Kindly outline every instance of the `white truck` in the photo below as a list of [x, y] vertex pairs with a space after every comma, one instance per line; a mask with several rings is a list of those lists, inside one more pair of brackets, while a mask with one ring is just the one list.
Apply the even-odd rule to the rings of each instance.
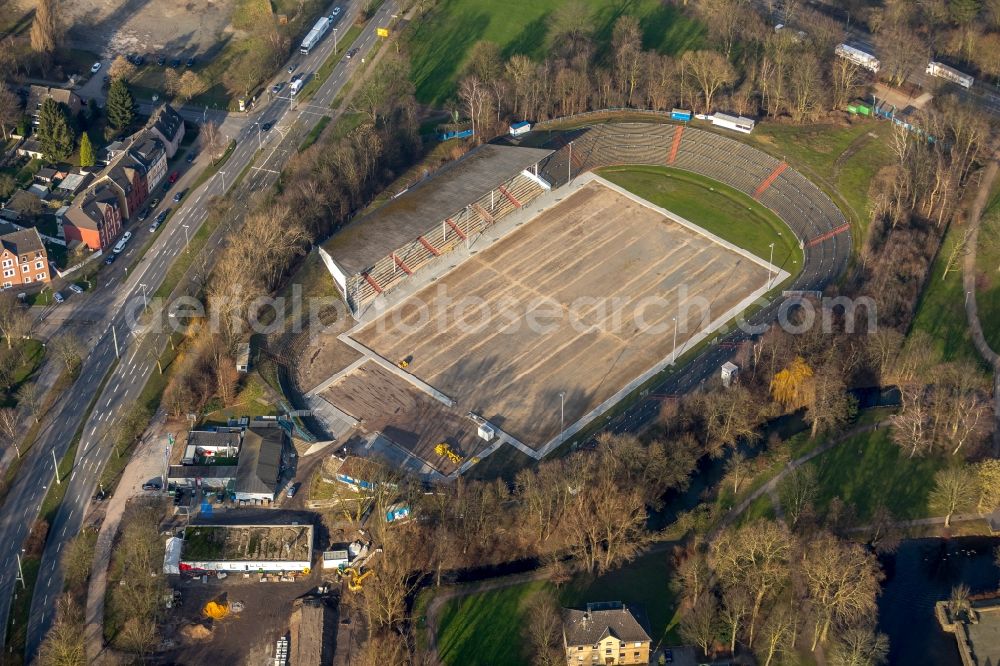
[[290, 96], [295, 97], [301, 89], [303, 85], [303, 78], [298, 78], [290, 83]]
[[957, 84], [967, 89], [971, 89], [975, 78], [958, 70], [937, 61], [930, 61], [925, 71], [926, 74], [947, 80]]
[[311, 49], [317, 45], [322, 39], [331, 26], [331, 22], [329, 17], [321, 17], [315, 24], [303, 41], [300, 47], [300, 53], [306, 55], [310, 53]]
[[875, 73], [879, 72], [880, 66], [880, 62], [875, 56], [860, 49], [842, 43], [835, 48], [835, 54], [840, 57], [856, 64]]

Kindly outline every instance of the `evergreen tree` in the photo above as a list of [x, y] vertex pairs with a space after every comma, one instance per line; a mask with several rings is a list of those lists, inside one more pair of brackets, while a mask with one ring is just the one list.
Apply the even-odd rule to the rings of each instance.
[[80, 143], [80, 167], [88, 167], [92, 166], [96, 163], [96, 159], [93, 147], [88, 135], [85, 131], [82, 135]]
[[37, 135], [47, 159], [56, 162], [64, 160], [72, 154], [75, 143], [75, 139], [64, 106], [49, 97], [43, 103], [39, 113]]
[[129, 126], [135, 117], [135, 101], [124, 79], [117, 78], [112, 81], [107, 99], [107, 116], [110, 123], [116, 130], [122, 130]]

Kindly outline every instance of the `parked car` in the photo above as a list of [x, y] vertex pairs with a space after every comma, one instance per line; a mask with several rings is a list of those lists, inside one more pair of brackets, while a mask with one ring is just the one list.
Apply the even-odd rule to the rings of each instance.
[[103, 80], [103, 84], [104, 86], [108, 86], [110, 82], [110, 76], [108, 75], [104, 75]]
[[189, 151], [186, 156], [185, 160], [188, 164], [193, 163], [197, 156], [197, 153], [193, 151]]
[[178, 171], [175, 171], [170, 174], [168, 181], [171, 184], [175, 183], [179, 178], [179, 174], [180, 175]]
[[77, 294], [81, 294], [84, 293], [84, 289], [76, 283], [72, 283], [69, 287], [70, 290]]
[[181, 62], [179, 58], [175, 58], [170, 61], [170, 67], [175, 69], [179, 67]]
[[160, 199], [156, 198], [153, 198], [150, 203], [149, 209], [152, 210], [156, 208], [160, 202]]
[[65, 300], [63, 296], [60, 292], [56, 291], [55, 293], [54, 291], [53, 297], [56, 303], [61, 303]]
[[131, 232], [126, 231], [118, 242], [113, 249], [114, 254], [118, 254], [123, 251], [130, 240], [132, 236]]
[[157, 59], [157, 65], [161, 67], [163, 67], [166, 63], [166, 57], [161, 55]]
[[117, 255], [113, 254], [108, 254], [104, 261], [105, 266], [106, 265], [111, 265], [115, 260]]
[[341, 13], [341, 8], [338, 6], [333, 9], [332, 16], [337, 16]]
[[296, 492], [297, 488], [297, 484], [293, 483], [288, 488], [286, 494], [286, 498], [293, 498]]
[[278, 94], [281, 90], [282, 89], [284, 84], [279, 82], [273, 86], [271, 90], [272, 94]]
[[195, 64], [195, 58], [193, 57], [189, 57], [184, 65], [189, 68], [193, 67]]
[[134, 61], [134, 65], [138, 67], [142, 67], [145, 63], [145, 56], [140, 54], [136, 56]]
[[151, 233], [155, 232], [161, 223], [159, 220], [160, 219], [156, 219], [150, 224], [149, 228], [149, 232]]
[[137, 220], [141, 221], [145, 220], [148, 216], [150, 212], [150, 208], [146, 208], [141, 211], [138, 215]]
[[186, 193], [186, 190], [181, 190], [174, 194], [173, 201], [176, 203], [178, 203], [182, 200]]
[[161, 489], [161, 485], [159, 481], [154, 481], [152, 482], [147, 482], [142, 485], [142, 490], [147, 491], [158, 491]]
[[96, 74], [101, 68], [102, 67], [102, 63], [98, 61], [93, 64], [90, 70], [92, 74]]

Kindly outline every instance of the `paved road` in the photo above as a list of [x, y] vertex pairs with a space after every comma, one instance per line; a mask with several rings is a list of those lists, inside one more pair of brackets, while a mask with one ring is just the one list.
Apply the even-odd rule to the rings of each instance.
[[[162, 281], [171, 264], [185, 248], [186, 236], [192, 236], [206, 219], [211, 198], [229, 190], [244, 167], [256, 161], [262, 168], [252, 169], [242, 183], [238, 200], [244, 212], [249, 193], [271, 186], [286, 158], [294, 153], [304, 134], [328, 109], [318, 109], [334, 99], [358, 61], [341, 62], [310, 103], [290, 111], [290, 99], [282, 96], [263, 105], [257, 114], [247, 119], [236, 137], [238, 144], [224, 170], [187, 196], [176, 215], [168, 221], [145, 256], [115, 285], [99, 284], [95, 290], [65, 305], [73, 310], [73, 319], [93, 322], [96, 330], [88, 339], [89, 354], [74, 386], [55, 406], [4, 505], [0, 525], [0, 618], [7, 619], [15, 583], [15, 555], [21, 548], [53, 475], [52, 451], [58, 457], [63, 456], [82, 421], [85, 425], [71, 476], [63, 482], [68, 484], [66, 499], [53, 519], [35, 591], [29, 626], [28, 653], [33, 654], [50, 623], [53, 603], [63, 583], [57, 563], [65, 542], [79, 530], [87, 506], [112, 447], [106, 435], [120, 416], [121, 408], [135, 400], [151, 372], [156, 372], [156, 361], [166, 337], [130, 324], [133, 314], [141, 310], [144, 292], [150, 295]], [[355, 43], [365, 55], [375, 42], [375, 26], [386, 24], [396, 5], [387, 1]], [[314, 72], [333, 50], [333, 41], [327, 38], [308, 56], [297, 55], [298, 71]], [[346, 4], [343, 25], [349, 25], [358, 9]], [[301, 119], [301, 129], [289, 130], [295, 118]], [[275, 129], [261, 133], [261, 124], [272, 123]], [[88, 409], [92, 397], [98, 395], [92, 412]], [[116, 364], [115, 333], [120, 361]], [[3, 638], [7, 624], [4, 620], [0, 633]]]

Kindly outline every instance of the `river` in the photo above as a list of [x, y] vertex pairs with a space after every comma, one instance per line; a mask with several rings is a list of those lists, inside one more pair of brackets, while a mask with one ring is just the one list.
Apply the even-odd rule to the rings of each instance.
[[949, 539], [935, 538], [905, 540], [901, 543], [896, 553], [880, 558], [886, 577], [879, 603], [879, 627], [890, 639], [889, 664], [933, 664], [937, 666], [961, 666], [954, 636], [941, 630], [933, 614], [935, 601], [949, 599], [952, 588], [962, 583], [968, 585], [972, 594], [996, 591], [1000, 585], [1000, 570], [994, 562], [994, 549], [1000, 545], [1000, 538], [978, 537], [958, 537]]

